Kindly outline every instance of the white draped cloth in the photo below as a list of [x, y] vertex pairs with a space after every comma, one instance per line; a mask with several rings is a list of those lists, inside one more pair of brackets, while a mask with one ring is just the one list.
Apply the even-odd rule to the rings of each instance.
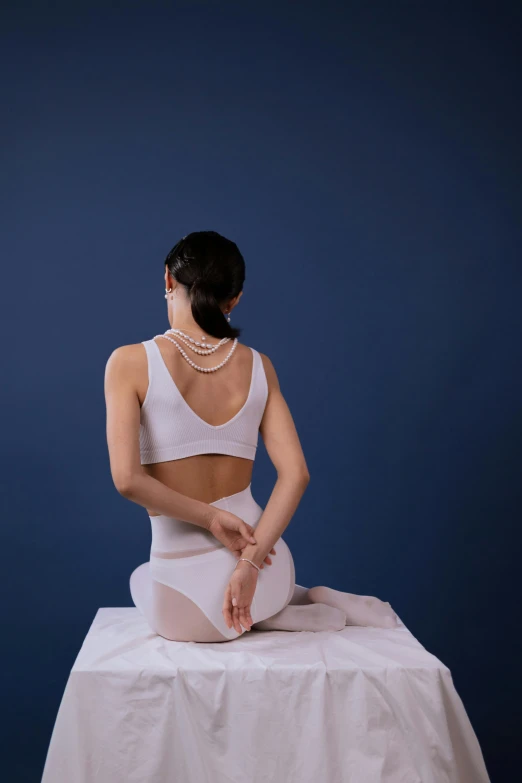
[[397, 629], [347, 626], [338, 632], [252, 631], [230, 642], [208, 644], [169, 641], [152, 632], [136, 608], [99, 608], [70, 673], [50, 741], [42, 783], [326, 783], [490, 783], [480, 746], [453, 682], [450, 670], [420, 644], [402, 622]]

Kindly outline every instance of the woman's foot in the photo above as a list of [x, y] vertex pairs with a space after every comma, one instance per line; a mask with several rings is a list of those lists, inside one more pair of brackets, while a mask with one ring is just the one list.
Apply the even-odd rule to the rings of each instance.
[[374, 596], [363, 596], [340, 591], [324, 586], [316, 586], [308, 590], [308, 597], [314, 603], [326, 604], [341, 610], [346, 614], [346, 625], [370, 626], [386, 628], [394, 628], [398, 626], [397, 616], [388, 602], [384, 602]]

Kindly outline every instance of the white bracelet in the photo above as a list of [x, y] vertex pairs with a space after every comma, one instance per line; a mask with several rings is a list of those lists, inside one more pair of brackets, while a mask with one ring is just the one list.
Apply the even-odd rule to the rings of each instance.
[[[242, 560], [244, 560], [250, 563], [259, 571], [260, 571], [260, 568], [251, 560], [247, 558], [243, 557], [239, 558], [238, 561], [239, 562]], [[237, 564], [236, 562], [236, 566], [237, 568]]]

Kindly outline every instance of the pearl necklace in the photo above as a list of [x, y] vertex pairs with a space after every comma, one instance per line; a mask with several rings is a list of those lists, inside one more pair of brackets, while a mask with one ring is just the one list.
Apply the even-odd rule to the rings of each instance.
[[[167, 332], [176, 333], [182, 335], [191, 341], [198, 345], [201, 344], [196, 341], [185, 331], [179, 328], [171, 328], [167, 330]], [[207, 342], [206, 338], [204, 334], [201, 338], [203, 342], [201, 345], [209, 345], [208, 340]], [[231, 338], [222, 338], [220, 342], [226, 341]], [[191, 329], [186, 331], [191, 332]]]
[[[232, 338], [226, 337], [221, 339], [218, 343], [214, 344], [206, 342], [201, 343], [195, 340], [181, 330], [172, 328], [168, 330], [165, 334], [171, 333], [175, 335], [194, 352], [200, 355], [209, 355], [217, 351], [219, 347], [229, 341]], [[200, 346], [205, 350], [200, 350], [193, 346]]]
[[[174, 344], [185, 359], [193, 368], [201, 372], [215, 372], [227, 363], [233, 354], [237, 346], [238, 338], [234, 338], [232, 347], [228, 354], [222, 362], [213, 367], [203, 367], [198, 365], [194, 362], [191, 359], [181, 346], [179, 345], [177, 341], [166, 334], [157, 335], [155, 336], [166, 339]], [[228, 340], [231, 338], [223, 338]]]

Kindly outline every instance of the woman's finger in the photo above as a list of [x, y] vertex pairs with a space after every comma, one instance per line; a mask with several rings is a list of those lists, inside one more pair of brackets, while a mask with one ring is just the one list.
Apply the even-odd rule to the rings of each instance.
[[241, 527], [241, 532], [248, 542], [252, 543], [256, 543], [256, 540], [254, 536], [254, 529], [249, 525], [242, 520]]
[[239, 618], [239, 609], [236, 605], [233, 609], [232, 613], [233, 623], [235, 629], [240, 635], [242, 632], [242, 630]]
[[271, 566], [272, 562], [271, 558], [267, 555], [264, 560], [264, 562]]
[[232, 607], [231, 600], [231, 589], [229, 584], [225, 590], [225, 594], [222, 611], [225, 621], [228, 628], [232, 628], [232, 615], [231, 611]]
[[241, 607], [239, 611], [239, 617], [241, 624], [245, 629], [246, 631], [250, 631], [250, 627], [251, 623], [249, 622], [248, 615], [248, 607]]

